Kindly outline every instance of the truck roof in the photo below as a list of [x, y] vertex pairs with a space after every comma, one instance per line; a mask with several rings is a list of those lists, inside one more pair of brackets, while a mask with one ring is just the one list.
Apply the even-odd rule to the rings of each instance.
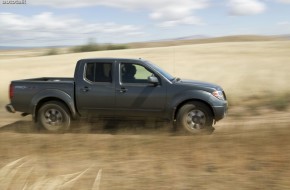
[[78, 60], [80, 61], [87, 61], [102, 60], [106, 60], [110, 61], [112, 60], [116, 61], [114, 60], [121, 61], [145, 61], [144, 59], [140, 58], [136, 59], [138, 58], [113, 58], [106, 57], [102, 58], [86, 58]]

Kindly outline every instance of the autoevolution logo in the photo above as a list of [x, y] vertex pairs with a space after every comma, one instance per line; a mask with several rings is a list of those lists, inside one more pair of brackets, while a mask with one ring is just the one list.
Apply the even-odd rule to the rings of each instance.
[[26, 0], [3, 0], [2, 4], [26, 4]]

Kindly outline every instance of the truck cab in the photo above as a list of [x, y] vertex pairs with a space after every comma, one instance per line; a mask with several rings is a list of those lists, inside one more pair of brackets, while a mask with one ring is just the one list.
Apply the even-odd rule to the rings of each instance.
[[102, 59], [88, 59], [86, 60], [82, 60], [78, 63], [77, 70], [75, 74], [76, 98], [77, 105], [80, 115], [101, 116], [121, 116], [136, 117], [141, 116], [163, 117], [165, 116], [166, 102], [167, 83], [165, 78], [147, 64], [140, 60], [130, 60], [122, 59], [118, 60]]

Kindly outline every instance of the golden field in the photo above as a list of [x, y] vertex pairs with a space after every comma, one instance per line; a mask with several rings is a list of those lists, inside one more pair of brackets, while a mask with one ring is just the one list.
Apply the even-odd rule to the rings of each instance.
[[154, 48], [133, 49], [109, 51], [103, 51], [84, 53], [67, 54], [51, 56], [42, 56], [25, 58], [9, 59], [0, 59], [0, 72], [1, 80], [0, 89], [2, 93], [1, 97], [1, 101], [8, 102], [7, 96], [5, 93], [11, 80], [48, 76], [56, 76], [73, 77], [76, 61], [83, 58], [100, 57], [142, 58], [151, 61], [160, 66], [175, 76], [186, 78], [211, 82], [219, 84], [225, 89], [230, 99], [239, 99], [242, 97], [247, 97], [257, 95], [268, 95], [270, 93], [286, 93], [289, 91], [287, 85], [290, 79], [290, 58], [289, 54], [290, 46], [290, 41], [269, 41], [265, 42], [239, 42], [217, 43], [177, 46]]
[[[2, 107], [8, 102], [8, 86], [11, 80], [48, 76], [53, 77], [73, 77], [75, 64], [78, 59], [94, 57], [110, 57], [143, 58], [151, 61], [178, 77], [211, 82], [219, 84], [224, 88], [230, 102], [229, 114], [227, 118], [217, 123], [215, 132], [209, 136], [176, 136], [167, 131], [167, 126], [157, 127], [150, 125], [143, 126], [140, 122], [131, 122], [123, 123], [112, 129], [107, 129], [101, 122], [96, 124], [84, 123], [65, 134], [48, 134], [34, 130], [30, 117], [22, 118], [17, 114], [9, 114], [5, 112], [3, 107], [0, 113], [0, 189], [127, 189], [210, 189], [214, 190], [241, 189], [290, 189], [290, 161], [290, 112], [287, 106], [289, 102], [290, 62], [290, 41], [260, 41], [258, 42], [225, 42], [163, 47], [94, 52], [20, 58], [0, 58], [0, 74], [1, 78], [0, 89], [0, 100]], [[18, 162], [12, 162], [21, 158]]]

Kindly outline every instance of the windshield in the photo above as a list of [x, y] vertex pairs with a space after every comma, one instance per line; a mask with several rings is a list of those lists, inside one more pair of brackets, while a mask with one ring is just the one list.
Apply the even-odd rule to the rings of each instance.
[[159, 67], [147, 61], [145, 62], [151, 67], [156, 70], [166, 78], [170, 81], [172, 81], [176, 78], [174, 77], [170, 74], [165, 71]]

